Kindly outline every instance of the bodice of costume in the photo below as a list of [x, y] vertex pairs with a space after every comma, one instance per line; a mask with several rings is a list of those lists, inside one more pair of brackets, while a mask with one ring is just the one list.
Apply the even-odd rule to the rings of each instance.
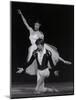
[[29, 37], [31, 44], [35, 44], [36, 40], [40, 38], [43, 39], [44, 37], [43, 33], [39, 31], [32, 31], [34, 30], [30, 31], [30, 36]]
[[32, 62], [36, 59], [38, 65], [38, 69], [43, 70], [47, 68], [48, 66], [48, 61], [49, 61], [51, 66], [53, 66], [53, 63], [51, 57], [51, 52], [50, 54], [48, 50], [46, 50], [46, 52], [43, 56], [41, 63], [40, 64], [38, 57], [38, 53], [36, 49], [33, 53], [33, 54], [30, 60], [27, 64], [28, 67], [31, 63], [32, 65]]
[[41, 57], [41, 63], [38, 58], [38, 52], [37, 54], [37, 58], [36, 58], [38, 66], [38, 69], [43, 70], [47, 68], [48, 68], [48, 61], [49, 61], [51, 66], [53, 67], [53, 63], [51, 57], [51, 52], [50, 55], [48, 51], [47, 50], [45, 54], [44, 52], [42, 59]]
[[[47, 67], [48, 61], [48, 56], [45, 54], [44, 53], [42, 60], [40, 65], [40, 63], [38, 57], [37, 57], [36, 61], [37, 59], [38, 69], [42, 70], [47, 68], [48, 66]], [[38, 56], [38, 55], [37, 54], [37, 56]]]

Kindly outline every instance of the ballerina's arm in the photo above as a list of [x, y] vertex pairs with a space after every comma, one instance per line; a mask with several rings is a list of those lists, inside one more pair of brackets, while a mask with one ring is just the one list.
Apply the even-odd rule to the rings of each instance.
[[25, 25], [29, 31], [32, 30], [33, 30], [29, 25], [23, 15], [20, 9], [18, 9], [18, 13], [20, 14], [23, 21]]

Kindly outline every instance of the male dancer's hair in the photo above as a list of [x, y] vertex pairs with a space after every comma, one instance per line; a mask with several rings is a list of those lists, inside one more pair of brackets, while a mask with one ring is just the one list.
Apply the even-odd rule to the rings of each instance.
[[39, 44], [44, 45], [44, 39], [39, 39], [41, 38], [37, 39], [35, 43], [37, 44], [35, 45], [41, 45]]

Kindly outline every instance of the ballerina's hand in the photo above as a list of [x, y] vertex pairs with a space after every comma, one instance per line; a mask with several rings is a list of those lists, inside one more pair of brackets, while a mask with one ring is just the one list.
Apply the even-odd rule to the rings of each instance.
[[25, 70], [22, 68], [16, 68], [19, 70], [15, 73], [21, 73]]
[[21, 16], [22, 14], [22, 13], [20, 9], [18, 9], [18, 12]]
[[65, 64], [73, 64], [69, 61], [64, 61]]

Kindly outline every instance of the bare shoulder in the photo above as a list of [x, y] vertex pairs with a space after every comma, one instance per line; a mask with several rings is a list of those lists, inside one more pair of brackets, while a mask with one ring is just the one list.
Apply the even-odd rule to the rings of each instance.
[[30, 33], [32, 33], [34, 31], [32, 27], [29, 28]]
[[43, 32], [42, 31], [38, 31], [42, 34], [43, 36]]
[[40, 36], [43, 40], [44, 39], [44, 35], [42, 31], [38, 31], [40, 32]]

